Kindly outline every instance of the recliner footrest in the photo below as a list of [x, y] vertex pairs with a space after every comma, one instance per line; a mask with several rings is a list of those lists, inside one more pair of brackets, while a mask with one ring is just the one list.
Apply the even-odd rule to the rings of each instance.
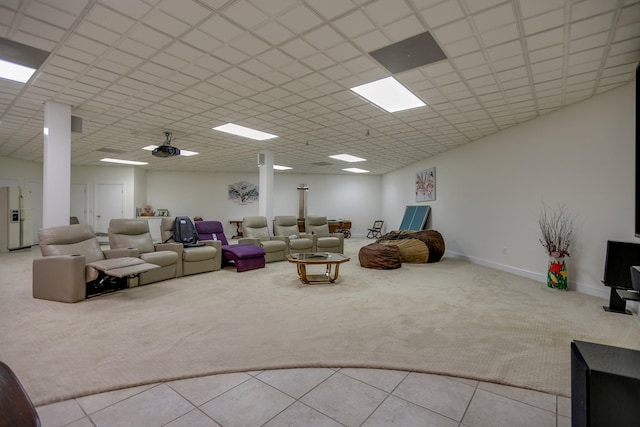
[[120, 278], [125, 277], [137, 275], [151, 270], [160, 268], [161, 267], [155, 264], [144, 263], [140, 264], [104, 271], [106, 275]]

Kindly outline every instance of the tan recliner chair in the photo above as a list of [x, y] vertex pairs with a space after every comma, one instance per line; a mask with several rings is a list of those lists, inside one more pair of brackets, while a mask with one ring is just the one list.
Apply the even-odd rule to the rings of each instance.
[[[220, 270], [222, 257], [221, 241], [208, 240], [199, 242], [204, 244], [204, 246], [192, 247], [183, 247], [181, 272], [182, 270], [182, 275], [189, 275]], [[173, 238], [175, 222], [175, 217], [165, 217], [161, 219], [160, 229], [162, 242], [165, 243], [175, 242]]]
[[284, 237], [287, 244], [287, 253], [309, 253], [313, 252], [313, 240], [309, 234], [301, 234], [299, 231], [297, 219], [295, 216], [274, 216], [274, 235], [280, 237]]
[[87, 295], [87, 285], [101, 285], [114, 279], [132, 277], [144, 272], [159, 269], [159, 266], [145, 262], [138, 257], [138, 251], [134, 249], [118, 249], [102, 250], [93, 229], [86, 224], [60, 226], [41, 229], [38, 233], [39, 245], [43, 258], [33, 259], [33, 298], [64, 302], [77, 302], [85, 299]]
[[109, 224], [108, 231], [109, 246], [113, 249], [130, 248], [134, 248], [138, 249], [140, 258], [144, 261], [158, 265], [160, 269], [155, 270], [140, 274], [138, 278], [137, 283], [131, 282], [130, 286], [142, 285], [173, 278], [181, 276], [182, 264], [181, 264], [183, 248], [181, 244], [175, 243], [162, 243], [154, 246], [149, 229], [149, 222], [144, 219], [112, 219]]
[[265, 262], [281, 261], [285, 260], [287, 251], [287, 244], [284, 238], [280, 237], [271, 237], [268, 227], [266, 217], [260, 216], [251, 216], [249, 217], [244, 217], [242, 224], [244, 237], [238, 240], [238, 244], [253, 244], [262, 247], [265, 252]]
[[305, 219], [305, 231], [307, 234], [311, 234], [314, 241], [314, 252], [344, 253], [344, 235], [341, 233], [330, 233], [327, 218], [324, 216], [307, 216]]

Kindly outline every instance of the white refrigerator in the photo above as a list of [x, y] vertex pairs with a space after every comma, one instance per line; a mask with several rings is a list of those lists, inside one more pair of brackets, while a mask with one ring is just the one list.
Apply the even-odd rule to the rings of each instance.
[[21, 249], [31, 247], [33, 243], [33, 215], [32, 190], [18, 187], [0, 187], [0, 252], [7, 252], [11, 250]]

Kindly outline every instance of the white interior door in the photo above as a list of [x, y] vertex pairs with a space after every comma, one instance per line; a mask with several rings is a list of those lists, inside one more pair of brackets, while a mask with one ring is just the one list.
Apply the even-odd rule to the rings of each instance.
[[121, 218], [124, 216], [124, 192], [122, 184], [96, 184], [96, 203], [95, 216], [96, 214], [94, 229], [96, 233], [107, 233], [110, 219]]
[[87, 208], [87, 203], [86, 184], [71, 184], [70, 205], [70, 217], [77, 217], [80, 224], [86, 224], [87, 222], [86, 214]]

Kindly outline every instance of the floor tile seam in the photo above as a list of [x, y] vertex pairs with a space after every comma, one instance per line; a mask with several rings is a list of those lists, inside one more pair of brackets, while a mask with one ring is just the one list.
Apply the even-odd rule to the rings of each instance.
[[193, 411], [197, 411], [204, 415], [206, 417], [210, 419], [217, 424], [221, 425], [221, 424], [217, 422], [211, 417], [203, 411], [201, 409], [190, 402], [195, 407], [190, 410], [163, 424], [162, 423], [162, 427], [163, 427], [193, 412]]
[[295, 401], [297, 402], [291, 403], [293, 404], [289, 406], [291, 406], [296, 403], [299, 403], [317, 412], [326, 417], [339, 424], [343, 426], [347, 426], [346, 425], [333, 417], [323, 412], [319, 409], [313, 407], [306, 403], [299, 400]]
[[[150, 387], [140, 391], [123, 399], [119, 400], [90, 413], [84, 410], [80, 402], [76, 402], [89, 417], [115, 405], [119, 404], [134, 397], [151, 390], [164, 384], [164, 381], [159, 383], [155, 383]], [[130, 388], [124, 388], [122, 389], [111, 390], [113, 391], [126, 390]], [[94, 396], [102, 393], [98, 393], [93, 395], [84, 396], [82, 397]], [[73, 399], [77, 401], [81, 398], [79, 398]], [[109, 393], [108, 391], [103, 393]], [[135, 387], [129, 387], [134, 388]]]
[[507, 399], [511, 401], [526, 405], [532, 408], [542, 410], [548, 413], [553, 414], [558, 414], [557, 409], [557, 395], [553, 395], [556, 396], [556, 406], [555, 404], [556, 410], [554, 411], [550, 411], [548, 410], [517, 399], [487, 390], [483, 389], [480, 389], [481, 391], [489, 393], [495, 396], [499, 396], [499, 397]]
[[[418, 403], [402, 397], [398, 395], [389, 393], [391, 397], [392, 395], [393, 397], [414, 405], [427, 411], [437, 415], [448, 419], [454, 422], [461, 424], [464, 417], [464, 414], [460, 421], [450, 416], [437, 411], [431, 408], [426, 407]], [[465, 412], [466, 414], [466, 409]]]
[[[166, 385], [173, 391], [181, 397], [186, 400], [196, 408], [200, 408], [206, 404], [217, 398], [234, 389], [245, 383], [250, 380], [256, 378], [248, 374], [246, 374], [250, 377], [237, 384], [216, 395], [208, 400], [199, 405], [193, 402], [185, 396], [181, 394], [178, 390], [174, 389], [168, 382], [162, 383]], [[193, 377], [196, 378], [203, 378], [208, 376], [202, 377]], [[215, 374], [210, 376], [217, 376]], [[223, 373], [218, 375], [224, 375]], [[247, 372], [242, 372], [245, 373]]]
[[360, 426], [364, 425], [371, 417], [382, 405], [391, 395], [391, 393], [387, 393], [387, 395], [367, 416], [360, 424]]
[[[345, 373], [341, 372], [342, 370], [343, 369], [355, 369], [353, 368], [340, 368], [341, 369], [336, 372], [338, 372], [345, 376], [349, 378], [360, 382], [364, 384], [372, 387], [384, 392], [388, 394], [392, 394], [399, 386], [408, 376], [412, 371], [399, 371], [405, 373], [404, 377], [395, 385], [391, 391], [388, 391], [381, 388], [372, 384], [370, 384], [358, 378], [353, 377]], [[381, 370], [385, 370], [383, 369], [378, 369]], [[357, 370], [359, 368], [355, 368]]]
[[463, 425], [463, 421], [468, 412], [472, 402], [476, 395], [479, 389], [479, 386], [480, 382], [478, 382], [471, 396], [461, 417], [458, 421], [460, 425]]

